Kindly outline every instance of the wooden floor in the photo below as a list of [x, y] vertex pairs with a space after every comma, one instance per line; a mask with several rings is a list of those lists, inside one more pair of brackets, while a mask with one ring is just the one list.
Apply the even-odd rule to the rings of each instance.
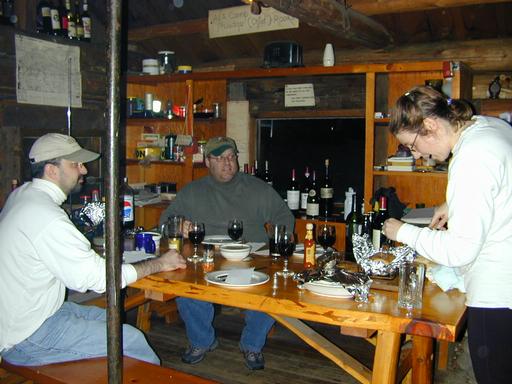
[[[357, 381], [281, 326], [277, 326], [269, 338], [263, 351], [266, 361], [265, 370], [251, 371], [245, 367], [243, 356], [239, 351], [238, 344], [243, 324], [243, 318], [238, 309], [223, 307], [222, 312], [217, 315], [214, 322], [220, 346], [214, 351], [208, 354], [203, 362], [193, 366], [182, 363], [179, 356], [187, 344], [183, 323], [179, 322], [175, 324], [167, 325], [161, 318], [153, 317], [152, 322], [152, 329], [148, 336], [149, 341], [162, 359], [163, 365], [229, 384], [262, 383], [270, 384], [274, 383], [303, 384], [311, 383], [320, 384], [343, 383], [358, 383]], [[339, 334], [336, 327], [324, 326], [318, 326], [317, 330], [339, 345], [343, 345], [345, 349], [371, 368], [374, 347], [364, 340], [344, 336]]]

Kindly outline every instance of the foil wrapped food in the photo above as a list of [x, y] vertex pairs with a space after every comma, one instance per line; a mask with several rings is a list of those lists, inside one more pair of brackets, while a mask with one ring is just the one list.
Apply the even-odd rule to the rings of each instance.
[[338, 263], [340, 259], [340, 253], [330, 250], [317, 258], [317, 268], [308, 269], [294, 275], [294, 280], [298, 281], [298, 287], [302, 289], [302, 285], [308, 282], [323, 281], [336, 283], [343, 287], [355, 297], [356, 301], [366, 302], [368, 299], [368, 294], [372, 281], [366, 272], [351, 272], [339, 267]]
[[362, 235], [354, 234], [352, 238], [353, 247], [353, 251], [356, 261], [365, 273], [377, 277], [394, 277], [400, 264], [407, 261], [413, 261], [416, 255], [414, 249], [408, 246], [391, 247], [384, 249], [375, 249], [367, 235]]
[[101, 202], [92, 202], [87, 204], [80, 210], [79, 214], [79, 218], [87, 225], [93, 227], [100, 225], [103, 221], [105, 217], [105, 203]]

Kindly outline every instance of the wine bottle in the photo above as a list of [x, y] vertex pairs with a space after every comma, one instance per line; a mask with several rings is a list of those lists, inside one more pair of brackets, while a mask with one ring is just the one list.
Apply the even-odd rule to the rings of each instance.
[[52, 3], [50, 7], [51, 25], [51, 33], [56, 36], [62, 35], [61, 34], [61, 24], [59, 12], [59, 7], [56, 5]]
[[50, 34], [52, 30], [52, 26], [51, 9], [49, 2], [46, 0], [40, 0], [37, 6], [36, 27], [38, 33]]
[[304, 268], [312, 268], [316, 266], [316, 245], [313, 234], [313, 223], [306, 223], [306, 234], [304, 242], [304, 257], [303, 264]]
[[62, 0], [59, 0], [59, 4], [58, 8], [60, 20], [60, 32], [61, 36], [63, 36], [67, 37], [68, 35], [68, 20], [67, 16], [68, 12], [67, 8], [64, 5]]
[[386, 236], [381, 232], [384, 223], [389, 217], [387, 210], [387, 200], [385, 196], [381, 196], [379, 200], [379, 210], [375, 217], [373, 221], [372, 228], [372, 242], [375, 249], [378, 250], [382, 248], [386, 244], [388, 240]]
[[351, 261], [356, 261], [353, 251], [353, 245], [352, 238], [353, 234], [361, 235], [362, 231], [363, 219], [361, 214], [357, 208], [357, 198], [355, 192], [352, 196], [352, 204], [351, 202], [352, 210], [348, 215], [346, 219], [346, 244], [345, 259]]
[[287, 202], [288, 208], [293, 212], [291, 213], [297, 212], [299, 208], [300, 198], [300, 194], [299, 187], [297, 183], [296, 178], [295, 169], [292, 169], [292, 174], [290, 183], [287, 190]]
[[83, 27], [83, 40], [87, 42], [91, 42], [92, 32], [92, 27], [90, 14], [88, 12], [88, 2], [87, 0], [83, 0], [83, 11], [81, 16]]
[[249, 167], [248, 163], [244, 163], [243, 171], [245, 174], [249, 174]]
[[305, 211], [306, 211], [307, 207], [307, 200], [310, 187], [310, 178], [309, 167], [306, 166], [304, 176], [303, 186], [302, 186], [300, 198], [300, 210]]
[[322, 183], [320, 189], [319, 210], [319, 215], [327, 218], [332, 216], [333, 202], [333, 196], [334, 190], [330, 180], [329, 173], [329, 159], [325, 159], [325, 170], [324, 179]]
[[129, 230], [133, 230], [135, 226], [135, 217], [134, 194], [134, 190], [130, 187], [128, 183], [128, 179], [125, 177], [121, 186], [121, 193], [123, 206], [122, 209], [122, 228], [124, 231]]
[[76, 39], [76, 29], [75, 16], [71, 8], [71, 3], [70, 5], [71, 0], [66, 0], [67, 17], [68, 37], [70, 39]]
[[78, 0], [76, 0], [75, 3], [75, 18], [76, 38], [78, 40], [83, 40], [84, 38], [84, 28], [82, 18], [79, 7], [79, 3]]
[[261, 178], [261, 177], [258, 167], [258, 162], [256, 159], [254, 162], [252, 174], [257, 177], [260, 178]]
[[311, 187], [308, 193], [307, 206], [306, 210], [306, 214], [308, 218], [314, 218], [318, 217], [319, 213], [319, 199], [317, 190], [316, 185], [316, 173], [313, 169]]
[[263, 180], [272, 187], [273, 183], [269, 167], [269, 162], [267, 159], [265, 162], [265, 169], [263, 175]]

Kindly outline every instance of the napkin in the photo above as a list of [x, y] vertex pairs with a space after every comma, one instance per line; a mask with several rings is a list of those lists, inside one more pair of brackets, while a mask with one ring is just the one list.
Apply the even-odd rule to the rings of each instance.
[[254, 267], [250, 268], [234, 269], [226, 271], [227, 275], [225, 282], [226, 284], [239, 285], [247, 285], [251, 283], [252, 275], [253, 275]]
[[435, 283], [445, 292], [454, 288], [458, 289], [460, 292], [465, 293], [464, 278], [460, 276], [455, 268], [448, 267], [440, 265], [435, 265], [430, 267], [427, 271], [426, 275], [429, 280]]
[[123, 254], [123, 263], [127, 263], [131, 264], [151, 258], [153, 258], [156, 256], [153, 254], [149, 254], [144, 251], [124, 251]]

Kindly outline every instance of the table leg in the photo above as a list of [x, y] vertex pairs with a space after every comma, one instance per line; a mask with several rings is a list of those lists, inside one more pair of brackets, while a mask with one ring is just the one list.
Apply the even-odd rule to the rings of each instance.
[[401, 335], [398, 333], [386, 331], [378, 331], [376, 348], [372, 373], [372, 384], [394, 384], [396, 380], [398, 362], [399, 358], [401, 341]]
[[423, 336], [413, 335], [412, 340], [413, 344], [412, 349], [412, 382], [416, 384], [433, 384], [433, 339], [429, 337]]

